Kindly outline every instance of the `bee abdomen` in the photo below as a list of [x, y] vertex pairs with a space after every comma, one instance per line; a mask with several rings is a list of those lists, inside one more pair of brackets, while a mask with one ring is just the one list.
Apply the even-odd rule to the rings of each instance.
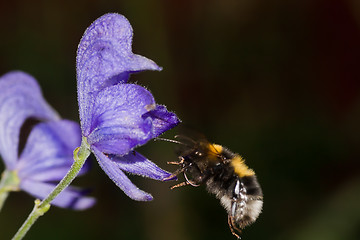
[[262, 190], [259, 184], [255, 175], [251, 176], [242, 177], [241, 180], [243, 184], [246, 189], [247, 194], [251, 196], [257, 196], [262, 197], [263, 195]]
[[[255, 175], [243, 177], [241, 178], [236, 175], [232, 175], [232, 177], [218, 179], [214, 176], [210, 178], [206, 181], [207, 190], [211, 193], [216, 195], [227, 212], [229, 216], [233, 216], [236, 223], [241, 229], [248, 225], [254, 222], [258, 217], [262, 210], [263, 200], [262, 201], [263, 196], [261, 188], [259, 184]], [[239, 187], [240, 182], [240, 189], [235, 189]]]

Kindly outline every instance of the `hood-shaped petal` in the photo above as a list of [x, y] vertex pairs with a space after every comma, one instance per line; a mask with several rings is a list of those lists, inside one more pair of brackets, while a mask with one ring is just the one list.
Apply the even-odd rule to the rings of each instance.
[[109, 86], [119, 83], [126, 83], [131, 73], [146, 70], [162, 70], [153, 61], [142, 56], [138, 55], [132, 53], [132, 37], [133, 33], [131, 25], [125, 17], [115, 13], [104, 15], [93, 22], [85, 32], [80, 42], [78, 47], [76, 63], [77, 65], [77, 83], [79, 108], [81, 125], [84, 135], [87, 135], [90, 127], [89, 123], [92, 111], [93, 99], [99, 91]]
[[117, 164], [118, 168], [129, 173], [130, 173], [157, 180], [162, 180], [172, 175], [168, 172], [162, 169], [155, 164], [151, 161], [139, 153], [135, 151], [133, 151], [123, 156], [114, 155], [110, 155], [108, 156], [110, 160]]
[[[90, 197], [86, 197], [87, 191], [79, 189], [69, 186], [58, 195], [51, 203], [52, 204], [59, 207], [72, 209], [75, 210], [83, 210], [92, 207], [96, 202], [94, 198]], [[50, 192], [54, 189], [56, 185], [51, 183], [47, 183], [35, 181], [34, 180], [26, 179], [27, 180], [22, 180], [20, 184], [20, 188], [27, 192], [31, 195], [42, 200], [47, 197]]]
[[152, 120], [148, 118], [143, 119], [142, 115], [147, 112], [155, 103], [155, 102], [151, 93], [141, 86], [134, 84], [119, 84], [105, 89], [98, 94], [95, 100], [95, 106], [91, 126], [92, 131], [88, 138], [88, 143], [93, 146], [106, 153], [123, 155], [128, 153], [132, 149], [137, 146], [145, 143], [152, 138]]
[[0, 77], [0, 154], [2, 157], [8, 170], [14, 170], [18, 156], [19, 135], [21, 127], [27, 118], [33, 118], [43, 120], [55, 120], [60, 119], [58, 115], [47, 103], [43, 97], [39, 86], [35, 79], [31, 76], [23, 72], [18, 71], [10, 72]]
[[[16, 166], [20, 179], [30, 179], [40, 181], [59, 181], [64, 177], [70, 168], [73, 162], [73, 152], [76, 147], [80, 146], [81, 142], [81, 133], [79, 124], [75, 122], [67, 120], [60, 120], [37, 124], [32, 130], [29, 136], [23, 151]], [[86, 163], [80, 173], [83, 173], [87, 170]]]
[[104, 171], [109, 177], [120, 189], [124, 191], [125, 194], [134, 200], [141, 201], [149, 201], [153, 199], [153, 198], [150, 194], [143, 191], [136, 187], [118, 166], [117, 162], [113, 161], [100, 151], [94, 147], [93, 151], [99, 164]]

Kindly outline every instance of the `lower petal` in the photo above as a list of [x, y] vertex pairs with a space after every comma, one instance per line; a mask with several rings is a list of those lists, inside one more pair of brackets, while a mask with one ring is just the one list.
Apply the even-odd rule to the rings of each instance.
[[121, 170], [134, 174], [139, 175], [157, 180], [162, 180], [171, 176], [171, 173], [167, 172], [160, 168], [154, 163], [148, 159], [146, 157], [135, 151], [133, 151], [128, 154], [123, 156], [119, 156], [115, 155], [109, 156], [112, 161], [114, 161]]
[[119, 167], [117, 163], [108, 158], [108, 156], [107, 156], [97, 149], [93, 148], [92, 150], [96, 157], [100, 166], [109, 177], [120, 189], [124, 191], [125, 194], [134, 200], [141, 201], [149, 201], [153, 199], [151, 195], [141, 190], [133, 184], [130, 180]]

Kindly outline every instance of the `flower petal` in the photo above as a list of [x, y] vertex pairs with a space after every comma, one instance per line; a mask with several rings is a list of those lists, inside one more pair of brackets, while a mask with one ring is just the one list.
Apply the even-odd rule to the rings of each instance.
[[176, 115], [174, 113], [167, 111], [166, 107], [162, 105], [156, 105], [156, 108], [146, 113], [142, 116], [144, 119], [148, 118], [148, 117], [152, 119], [153, 129], [153, 137], [156, 137], [160, 135], [166, 131], [174, 127], [180, 123], [180, 121]]
[[25, 120], [30, 117], [42, 120], [57, 120], [59, 117], [57, 113], [49, 106], [43, 97], [39, 86], [33, 77], [23, 72], [17, 71], [10, 72], [0, 77], [0, 154], [5, 162], [7, 170], [13, 170], [15, 167], [16, 161], [18, 157], [18, 150], [20, 129]]
[[[72, 209], [77, 210], [83, 210], [92, 207], [96, 202], [94, 198], [90, 197], [84, 197], [85, 194], [87, 194], [87, 191], [81, 190], [70, 186], [61, 192], [51, 203], [52, 204], [59, 207]], [[47, 197], [50, 192], [57, 186], [55, 184], [49, 183], [40, 182], [27, 179], [23, 179], [20, 184], [20, 188], [33, 196], [42, 200]]]
[[151, 93], [141, 86], [134, 84], [120, 84], [105, 89], [99, 93], [95, 101], [95, 106], [92, 121], [92, 132], [88, 137], [88, 143], [94, 146], [103, 152], [111, 154], [125, 155], [135, 147], [144, 144], [152, 138], [152, 118], [142, 118], [143, 114], [149, 111], [149, 108], [153, 106], [155, 102]]
[[110, 155], [109, 157], [111, 161], [115, 162], [120, 169], [127, 172], [134, 174], [139, 175], [157, 180], [162, 180], [172, 175], [168, 172], [160, 168], [154, 163], [139, 153], [135, 151], [133, 151], [128, 154], [123, 156], [114, 155]]
[[[16, 169], [21, 180], [27, 178], [40, 181], [58, 181], [63, 178], [70, 168], [73, 162], [73, 152], [76, 147], [80, 146], [81, 142], [81, 131], [78, 123], [67, 120], [61, 120], [37, 124], [31, 131], [24, 149], [19, 159]], [[88, 169], [85, 167], [81, 171], [82, 174]]]
[[125, 194], [134, 200], [141, 201], [149, 201], [153, 199], [151, 195], [141, 190], [132, 183], [129, 179], [119, 167], [117, 162], [113, 161], [110, 159], [100, 151], [94, 147], [93, 152], [97, 159], [99, 164], [104, 171], [109, 177], [119, 188], [123, 190]]
[[142, 56], [138, 55], [132, 53], [132, 37], [133, 33], [131, 25], [125, 17], [118, 14], [112, 13], [104, 15], [91, 24], [85, 32], [79, 44], [76, 58], [77, 70], [78, 98], [82, 131], [86, 134], [89, 127], [93, 101], [92, 99], [97, 92], [109, 86], [119, 83], [126, 83], [131, 73], [146, 70], [162, 70], [153, 61]]

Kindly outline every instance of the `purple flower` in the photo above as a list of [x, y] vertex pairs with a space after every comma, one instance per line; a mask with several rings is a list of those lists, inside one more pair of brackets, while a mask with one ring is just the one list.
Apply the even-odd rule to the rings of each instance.
[[77, 79], [79, 110], [82, 134], [86, 138], [91, 150], [95, 155], [101, 167], [112, 180], [132, 199], [145, 201], [153, 199], [151, 195], [137, 188], [126, 176], [123, 171], [160, 180], [169, 177], [169, 173], [161, 169], [145, 157], [132, 150], [138, 146], [142, 145], [177, 125], [180, 121], [175, 114], [167, 111], [166, 107], [156, 103], [151, 93], [142, 86], [127, 83], [129, 78], [130, 74], [146, 70], [162, 70], [152, 60], [132, 53], [132, 27], [124, 16], [117, 14], [106, 14], [95, 21], [85, 32], [79, 44], [77, 55]]
[[[0, 78], [0, 154], [5, 164], [5, 172], [14, 174], [18, 179], [18, 188], [27, 192], [37, 198], [43, 199], [54, 189], [56, 185], [66, 174], [73, 162], [73, 150], [80, 145], [81, 139], [81, 133], [79, 125], [74, 122], [66, 120], [61, 120], [57, 113], [47, 104], [43, 97], [39, 86], [34, 78], [27, 74], [19, 71], [7, 73]], [[52, 203], [57, 206], [67, 208], [78, 209], [84, 209], [92, 206], [95, 201], [93, 198], [83, 196], [85, 191], [70, 186], [57, 196]], [[27, 119], [35, 119], [40, 122], [33, 126], [28, 136], [27, 140], [23, 149], [19, 149], [19, 141], [21, 129]], [[82, 171], [82, 174], [87, 170], [85, 166]]]

